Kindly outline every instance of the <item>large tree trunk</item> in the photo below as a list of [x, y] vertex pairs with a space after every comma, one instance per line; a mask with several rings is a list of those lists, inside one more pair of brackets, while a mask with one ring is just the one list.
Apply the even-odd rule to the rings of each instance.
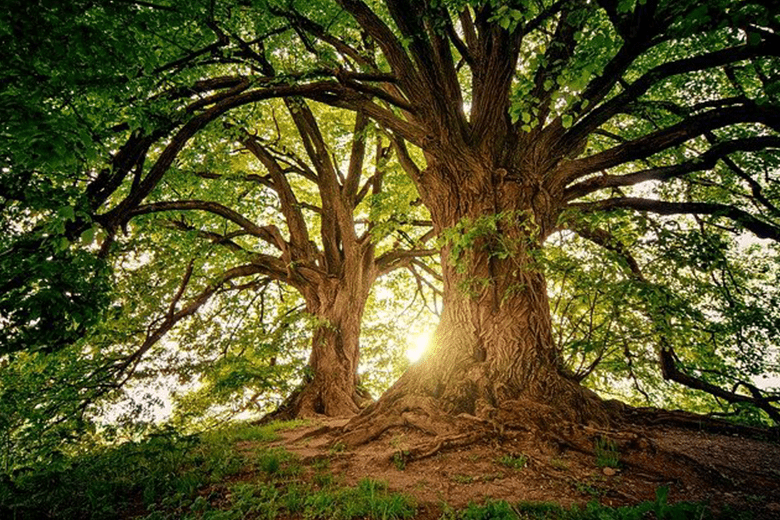
[[553, 229], [557, 215], [549, 194], [514, 182], [505, 182], [506, 170], [491, 171], [472, 163], [469, 175], [462, 175], [452, 167], [426, 172], [427, 183], [420, 186], [421, 196], [432, 214], [434, 225], [446, 242], [442, 250], [442, 267], [444, 279], [444, 311], [430, 347], [423, 359], [407, 371], [398, 382], [373, 405], [348, 425], [343, 439], [350, 444], [367, 441], [394, 425], [414, 425], [437, 435], [460, 430], [454, 418], [469, 418], [491, 423], [524, 422], [542, 426], [557, 421], [606, 421], [606, 413], [597, 396], [579, 385], [565, 373], [552, 337], [551, 318], [544, 275], [535, 257], [547, 235]]
[[332, 417], [355, 415], [372, 401], [371, 396], [359, 386], [358, 376], [360, 325], [371, 285], [358, 273], [350, 272], [340, 279], [328, 278], [316, 288], [305, 293], [307, 309], [314, 317], [316, 321], [307, 373], [303, 382], [276, 411], [267, 418], [278, 420], [326, 415]]

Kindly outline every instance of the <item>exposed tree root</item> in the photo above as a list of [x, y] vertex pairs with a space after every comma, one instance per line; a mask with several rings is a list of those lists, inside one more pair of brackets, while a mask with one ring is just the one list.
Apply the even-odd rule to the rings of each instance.
[[408, 461], [412, 461], [424, 459], [435, 455], [445, 450], [470, 445], [482, 440], [493, 436], [492, 432], [486, 431], [475, 431], [461, 434], [435, 438], [433, 442], [417, 446], [408, 450], [404, 457]]
[[311, 418], [323, 415], [334, 417], [342, 416], [347, 417], [355, 415], [373, 401], [371, 395], [365, 390], [357, 387], [351, 396], [343, 392], [337, 392], [332, 388], [325, 388], [325, 385], [317, 385], [312, 379], [304, 382], [295, 389], [276, 410], [269, 413], [259, 420], [258, 424], [264, 424], [274, 421], [284, 421], [302, 418]]
[[432, 436], [445, 435], [451, 431], [454, 425], [453, 419], [437, 409], [435, 399], [417, 396], [397, 396], [386, 396], [370, 406], [346, 425], [339, 440], [347, 445], [352, 446], [363, 444], [374, 440], [391, 428], [407, 426], [412, 427]]
[[660, 424], [713, 433], [739, 434], [745, 437], [780, 441], [780, 427], [764, 428], [737, 424], [721, 419], [679, 410], [667, 410], [652, 408], [631, 408], [627, 407], [623, 418], [628, 423], [638, 425], [656, 425]]

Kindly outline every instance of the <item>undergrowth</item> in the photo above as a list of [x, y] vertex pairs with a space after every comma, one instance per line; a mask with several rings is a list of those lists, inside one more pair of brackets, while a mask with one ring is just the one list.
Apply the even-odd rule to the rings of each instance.
[[567, 508], [553, 503], [521, 502], [513, 505], [503, 500], [487, 500], [482, 506], [472, 503], [465, 509], [459, 511], [446, 507], [440, 520], [738, 520], [748, 520], [743, 517], [734, 516], [729, 512], [715, 518], [704, 504], [684, 502], [673, 504], [667, 502], [668, 488], [662, 487], [657, 490], [655, 500], [641, 503], [637, 505], [613, 508], [601, 505], [595, 500], [582, 507], [574, 506]]
[[[17, 520], [49, 518], [58, 520], [136, 518], [148, 520], [225, 520], [249, 518], [267, 519], [297, 517], [309, 519], [352, 519], [399, 520], [413, 517], [416, 508], [411, 498], [389, 492], [386, 483], [364, 479], [355, 487], [341, 486], [328, 471], [327, 459], [315, 461], [310, 468], [312, 475], [304, 476], [306, 470], [296, 456], [280, 448], [268, 448], [265, 444], [278, 438], [278, 430], [300, 426], [300, 421], [259, 426], [239, 424], [197, 435], [182, 436], [169, 429], [140, 441], [96, 449], [88, 454], [62, 458], [58, 464], [19, 468], [0, 474], [0, 518], [12, 518]], [[239, 443], [253, 441], [248, 447]]]
[[[414, 518], [417, 509], [411, 496], [389, 492], [386, 482], [363, 479], [354, 487], [345, 486], [342, 479], [330, 471], [329, 462], [338, 452], [305, 463], [282, 448], [270, 448], [267, 443], [277, 439], [279, 430], [299, 426], [300, 421], [261, 426], [239, 424], [197, 435], [183, 435], [167, 430], [139, 441], [93, 449], [86, 454], [62, 456], [53, 465], [50, 460], [35, 467], [17, 467], [0, 473], [0, 518], [20, 520], [47, 518], [55, 520], [135, 518], [149, 520], [167, 520], [312, 519], [350, 520], [354, 519], [397, 520]], [[654, 501], [631, 507], [609, 508], [593, 502], [582, 508], [567, 509], [553, 504], [510, 504], [504, 501], [489, 501], [480, 506], [472, 504], [459, 512], [445, 507], [441, 520], [683, 520], [703, 520], [711, 517], [701, 504], [668, 504], [663, 487]], [[528, 460], [525, 456], [508, 456], [497, 462], [520, 470]], [[474, 482], [474, 477], [460, 476], [463, 481]]]

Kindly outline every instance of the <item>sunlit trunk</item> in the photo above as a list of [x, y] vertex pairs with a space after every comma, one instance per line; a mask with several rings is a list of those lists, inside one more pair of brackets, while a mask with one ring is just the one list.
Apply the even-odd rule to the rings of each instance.
[[431, 212], [434, 225], [445, 244], [442, 251], [442, 268], [444, 279], [444, 308], [441, 320], [428, 351], [421, 361], [411, 367], [379, 401], [352, 423], [352, 428], [367, 430], [345, 437], [350, 442], [364, 442], [379, 430], [364, 423], [373, 415], [400, 416], [437, 416], [442, 412], [451, 417], [465, 414], [483, 419], [531, 420], [537, 423], [560, 420], [588, 421], [601, 414], [596, 395], [581, 387], [565, 373], [552, 336], [551, 317], [544, 274], [538, 255], [543, 240], [553, 229], [556, 217], [555, 209], [548, 206], [549, 196], [526, 186], [504, 182], [505, 171], [494, 172], [472, 168], [470, 175], [457, 176], [451, 171], [427, 172], [433, 181], [420, 187], [423, 200]]

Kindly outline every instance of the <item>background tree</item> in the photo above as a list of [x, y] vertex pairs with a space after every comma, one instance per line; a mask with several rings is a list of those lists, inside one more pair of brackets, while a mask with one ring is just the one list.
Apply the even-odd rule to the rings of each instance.
[[[302, 157], [315, 157], [313, 164], [287, 153], [273, 150], [240, 128], [209, 124], [231, 110], [258, 100], [253, 97], [237, 99], [252, 83], [219, 52], [232, 42], [215, 22], [214, 4], [192, 5], [183, 10], [161, 5], [126, 3], [73, 3], [64, 5], [19, 4], [3, 19], [8, 51], [4, 58], [2, 181], [4, 241], [2, 258], [3, 362], [23, 372], [37, 365], [48, 365], [47, 373], [62, 364], [34, 356], [78, 345], [64, 356], [69, 364], [83, 358], [84, 335], [103, 321], [116, 325], [113, 315], [123, 309], [111, 306], [109, 261], [118, 245], [117, 231], [139, 215], [169, 210], [204, 210], [232, 222], [246, 232], [285, 250], [286, 257], [303, 257], [321, 278], [322, 292], [338, 276], [344, 251], [341, 225], [336, 220], [362, 202], [361, 235], [353, 228], [349, 261], [367, 261], [352, 267], [362, 273], [347, 282], [359, 285], [384, 271], [413, 261], [408, 252], [385, 255], [373, 264], [374, 244], [400, 227], [397, 213], [381, 204], [380, 187], [383, 179], [398, 189], [394, 195], [407, 198], [413, 191], [385, 178], [384, 168], [374, 173], [368, 184], [360, 184], [365, 156], [373, 161], [374, 149], [364, 150], [370, 124], [362, 117], [350, 164], [336, 164], [340, 149], [328, 150], [312, 113], [301, 101], [294, 101], [297, 121], [310, 146], [296, 151]], [[167, 282], [151, 279], [166, 303], [162, 313], [149, 310], [138, 345], [103, 356], [107, 342], [90, 337], [89, 364], [82, 364], [84, 388], [71, 391], [79, 417], [96, 396], [115, 389], [138, 367], [144, 355], [183, 318], [189, 317], [213, 296], [268, 287], [264, 282], [247, 278], [270, 273], [268, 265], [236, 264], [224, 271], [210, 262], [225, 261], [212, 253], [206, 261], [177, 254], [181, 270]], [[280, 224], [289, 228], [289, 241], [271, 227], [262, 229], [219, 203], [178, 199], [171, 166], [181, 167], [182, 154], [195, 135], [207, 135], [216, 142], [220, 139], [255, 150], [270, 170], [247, 182], [262, 190], [279, 189], [273, 201], [294, 217]], [[333, 197], [315, 217], [304, 219], [286, 176], [298, 172], [315, 184], [328, 182], [323, 198]], [[266, 255], [260, 259], [277, 268], [273, 275], [305, 285], [293, 266]], [[300, 90], [296, 85], [280, 85], [270, 61], [260, 60], [267, 73], [263, 85], [286, 95]], [[328, 234], [326, 246], [300, 240], [309, 231], [301, 226], [319, 221]], [[243, 237], [217, 240], [218, 231], [189, 230], [238, 254]], [[328, 305], [316, 301], [319, 296], [334, 297], [337, 287], [320, 296], [311, 287], [306, 291], [317, 313]], [[337, 328], [323, 326], [318, 333], [323, 343], [342, 334]], [[356, 364], [356, 338], [350, 338], [345, 363]], [[288, 27], [267, 27], [268, 35], [290, 36]], [[350, 324], [358, 323], [363, 304], [356, 299]], [[132, 342], [132, 329], [114, 339], [125, 347]], [[385, 167], [389, 155], [383, 146], [375, 165]], [[274, 64], [281, 70], [295, 66], [282, 56]], [[135, 263], [145, 263], [139, 242], [135, 242]], [[340, 384], [354, 388], [354, 372]], [[191, 221], [169, 222], [173, 227], [193, 226]], [[329, 250], [329, 268], [318, 247]], [[68, 381], [69, 368], [55, 381]], [[4, 389], [14, 392], [13, 376]], [[377, 228], [374, 216], [388, 220]], [[245, 49], [245, 59], [260, 56]], [[273, 97], [264, 87], [260, 99]], [[343, 406], [316, 404], [323, 410]], [[33, 353], [34, 359], [26, 360], [21, 351]], [[322, 366], [328, 356], [314, 356]], [[241, 184], [237, 178], [223, 186]], [[269, 119], [268, 128], [279, 128]], [[358, 331], [345, 326], [349, 335]]]
[[[200, 132], [178, 158], [177, 171], [166, 176], [166, 187], [126, 213], [127, 220], [143, 215], [163, 214], [166, 225], [229, 249], [231, 258], [220, 260], [231, 267], [215, 277], [217, 281], [189, 298], [193, 301], [179, 310], [164, 322], [169, 328], [207, 302], [211, 294], [235, 278], [243, 285], [262, 283], [253, 277], [281, 282], [295, 289], [303, 297], [305, 311], [314, 319], [314, 332], [306, 382], [279, 411], [293, 417], [320, 414], [339, 416], [355, 414], [371, 398], [359, 389], [358, 373], [360, 325], [369, 293], [376, 278], [436, 251], [420, 248], [426, 222], [415, 218], [407, 209], [416, 197], [413, 187], [389, 178], [393, 191], [383, 194], [383, 183], [393, 168], [386, 139], [371, 129], [366, 118], [358, 114], [352, 128], [346, 128], [345, 115], [331, 110], [320, 113], [331, 121], [325, 131], [304, 100], [286, 100], [290, 120], [274, 115], [271, 128], [235, 127], [222, 136], [219, 128]], [[134, 363], [155, 342], [150, 339], [132, 355]], [[187, 270], [177, 296], [186, 295], [191, 270]], [[324, 135], [332, 135], [342, 146], [329, 146]], [[293, 131], [298, 133], [299, 145], [285, 136]], [[214, 218], [189, 217], [198, 212]], [[393, 235], [406, 239], [406, 244], [394, 241]], [[415, 232], [415, 224], [422, 227], [422, 233]], [[255, 224], [262, 219], [269, 224]]]

